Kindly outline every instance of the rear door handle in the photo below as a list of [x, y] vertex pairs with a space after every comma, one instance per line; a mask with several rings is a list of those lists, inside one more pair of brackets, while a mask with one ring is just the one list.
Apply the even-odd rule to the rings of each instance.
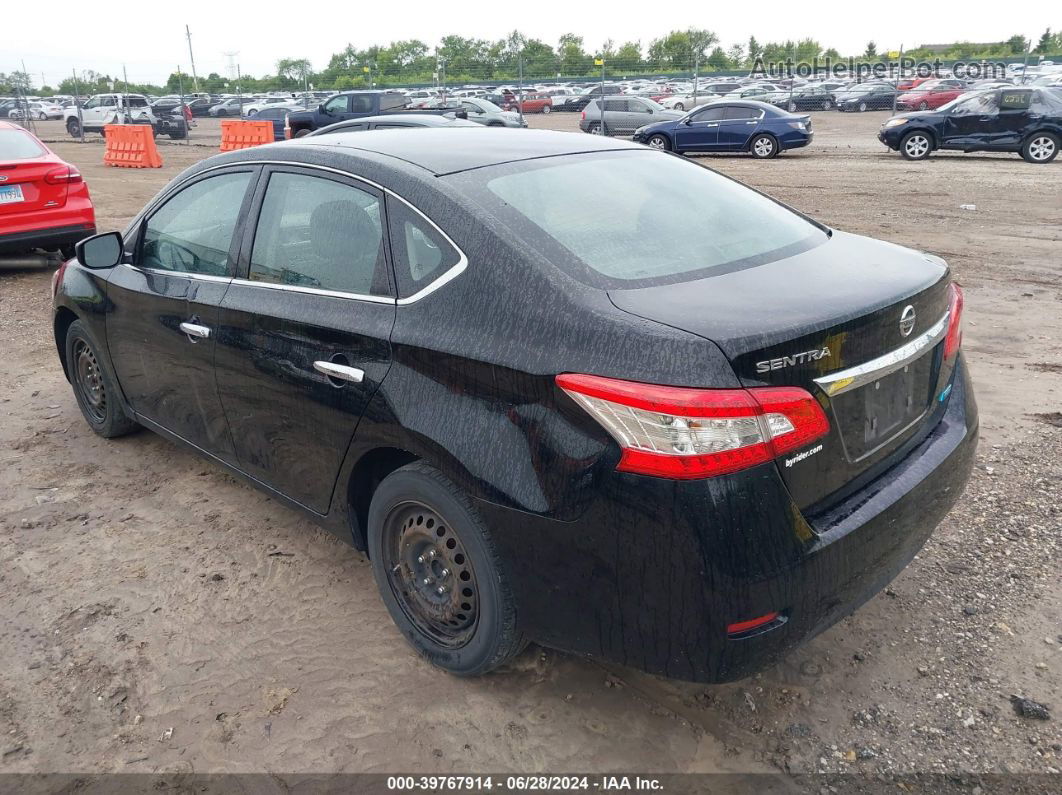
[[179, 324], [180, 330], [190, 337], [202, 339], [207, 339], [210, 335], [210, 328], [189, 322], [183, 322]]
[[332, 378], [348, 381], [354, 383], [362, 383], [364, 376], [364, 371], [358, 368], [337, 364], [333, 362], [324, 360], [314, 361], [314, 369]]

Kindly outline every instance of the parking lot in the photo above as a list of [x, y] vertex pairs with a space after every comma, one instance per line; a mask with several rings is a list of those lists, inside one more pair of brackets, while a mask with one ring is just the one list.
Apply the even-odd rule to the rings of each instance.
[[[967, 494], [915, 561], [883, 594], [761, 676], [711, 687], [672, 681], [531, 646], [509, 667], [480, 679], [459, 680], [434, 669], [409, 649], [381, 604], [365, 557], [216, 467], [146, 431], [108, 443], [90, 432], [60, 371], [50, 330], [49, 271], [0, 271], [0, 328], [8, 353], [0, 362], [0, 572], [4, 665], [0, 672], [0, 771], [179, 772], [593, 771], [1058, 773], [1062, 768], [1062, 579], [1062, 165], [1030, 166], [1015, 155], [934, 154], [927, 162], [909, 163], [874, 138], [885, 113], [814, 113], [814, 143], [769, 161], [717, 155], [694, 158], [838, 228], [945, 256], [967, 293], [965, 346], [981, 411], [982, 441]], [[37, 123], [38, 134], [82, 172], [93, 193], [100, 231], [119, 228], [182, 168], [216, 152], [220, 123], [201, 119], [188, 142], [159, 141], [164, 168], [146, 171], [104, 168], [101, 141], [73, 142], [58, 121]], [[1019, 717], [1010, 706], [1013, 693], [1054, 708], [1050, 722]], [[530, 115], [531, 127], [576, 130], [579, 114]], [[1048, 779], [1028, 778], [1029, 791], [1050, 790]]]

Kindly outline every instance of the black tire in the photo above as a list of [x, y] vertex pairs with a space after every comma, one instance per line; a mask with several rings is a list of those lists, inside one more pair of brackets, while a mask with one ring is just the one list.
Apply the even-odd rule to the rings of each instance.
[[126, 415], [120, 403], [115, 379], [108, 366], [99, 352], [99, 348], [81, 321], [76, 319], [69, 327], [65, 342], [66, 359], [68, 374], [77, 402], [86, 421], [94, 432], [104, 438], [114, 438], [128, 434], [140, 428], [137, 422]]
[[67, 121], [66, 126], [69, 134], [73, 137], [80, 137], [81, 132], [80, 123], [75, 117]]
[[186, 138], [186, 133], [168, 133], [169, 137], [173, 140], [180, 140]]
[[65, 260], [73, 259], [76, 255], [76, 251], [74, 246], [64, 246], [60, 248], [60, 253]]
[[299, 129], [294, 135], [295, 138], [300, 138], [309, 135], [311, 131], [307, 129]]
[[663, 151], [670, 151], [672, 147], [670, 142], [666, 135], [659, 134], [654, 134], [649, 137], [645, 144], [651, 148]]
[[918, 109], [922, 111], [924, 111], [928, 110], [928, 102], [924, 100], [919, 103]]
[[779, 152], [779, 147], [777, 139], [773, 136], [765, 133], [761, 133], [754, 136], [749, 145], [749, 152], [755, 157], [759, 159], [769, 159], [775, 157]]
[[676, 102], [674, 106], [674, 110], [680, 111], [680, 112], [685, 110], [684, 104], [681, 102]]
[[[496, 668], [520, 652], [527, 643], [517, 627], [517, 607], [491, 536], [468, 496], [435, 468], [418, 461], [397, 469], [382, 481], [372, 497], [368, 516], [367, 543], [374, 576], [382, 598], [396, 625], [414, 649], [431, 663], [458, 676], [476, 676]], [[437, 588], [446, 588], [446, 594], [436, 597]]]
[[787, 107], [789, 112], [795, 112], [797, 109], [797, 103], [792, 101], [790, 101]]
[[1028, 137], [1022, 145], [1021, 154], [1025, 161], [1036, 164], [1043, 164], [1048, 163], [1055, 159], [1059, 153], [1060, 143], [1059, 136], [1050, 132], [1042, 131], [1034, 133]]
[[831, 100], [827, 98], [823, 100], [821, 108], [824, 110], [830, 110], [832, 106]]
[[905, 159], [916, 161], [923, 160], [927, 158], [933, 149], [933, 144], [931, 136], [927, 132], [920, 130], [916, 130], [906, 134], [900, 141], [899, 150]]
[[602, 126], [600, 122], [590, 122], [587, 126], [587, 134], [599, 135], [603, 134], [602, 131]]

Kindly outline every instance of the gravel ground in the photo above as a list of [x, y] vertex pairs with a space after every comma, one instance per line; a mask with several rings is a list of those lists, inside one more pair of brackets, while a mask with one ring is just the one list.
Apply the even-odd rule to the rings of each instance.
[[[1062, 500], [1062, 163], [1039, 168], [1006, 156], [939, 155], [915, 165], [885, 151], [873, 137], [882, 114], [850, 115], [816, 113], [814, 146], [765, 163], [734, 156], [697, 157], [837, 227], [932, 251], [946, 257], [967, 289], [966, 349], [981, 409], [982, 439], [977, 468], [963, 498], [912, 565], [882, 594], [774, 668], [742, 683], [710, 687], [674, 682], [533, 647], [499, 673], [472, 681], [450, 678], [414, 657], [390, 623], [362, 557], [220, 470], [147, 432], [109, 444], [89, 433], [58, 367], [49, 328], [48, 272], [0, 271], [0, 329], [6, 354], [0, 362], [0, 623], [0, 772], [405, 772], [536, 771], [777, 772], [830, 774], [799, 784], [817, 791], [836, 774], [945, 773], [960, 791], [976, 791], [978, 774], [1049, 774], [1020, 780], [1032, 791], [1050, 791], [1062, 766]], [[93, 189], [101, 229], [118, 227], [185, 165], [212, 153], [217, 123], [203, 122], [190, 145], [162, 144], [165, 168], [153, 172], [104, 169], [99, 144], [75, 145], [55, 131], [56, 151], [80, 167]], [[577, 116], [532, 117], [532, 125], [572, 129]]]

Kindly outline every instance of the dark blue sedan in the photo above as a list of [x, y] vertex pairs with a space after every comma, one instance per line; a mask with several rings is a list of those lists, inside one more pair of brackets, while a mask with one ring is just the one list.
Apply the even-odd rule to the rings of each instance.
[[647, 125], [637, 129], [632, 139], [656, 149], [680, 152], [748, 152], [758, 158], [770, 158], [785, 150], [807, 146], [813, 138], [810, 116], [789, 113], [764, 102], [743, 100], [739, 101], [720, 101], [702, 105], [680, 119], [663, 121]]

